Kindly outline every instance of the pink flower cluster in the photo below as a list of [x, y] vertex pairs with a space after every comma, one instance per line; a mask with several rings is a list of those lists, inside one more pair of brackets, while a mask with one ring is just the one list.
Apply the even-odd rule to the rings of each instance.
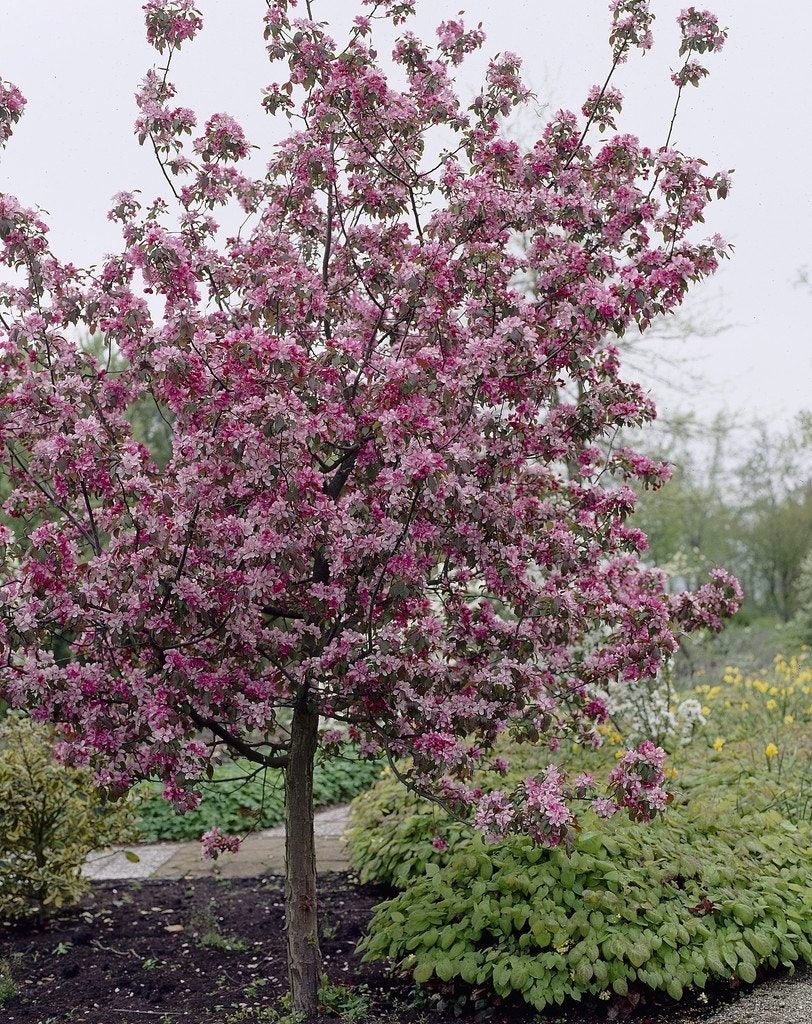
[[634, 45], [646, 51], [654, 45], [651, 27], [655, 17], [650, 10], [648, 0], [611, 0], [609, 7], [613, 17], [613, 25], [610, 37], [616, 65], [622, 63], [627, 59], [629, 48]]
[[670, 597], [673, 619], [686, 633], [705, 628], [717, 632], [721, 631], [725, 622], [740, 606], [743, 599], [743, 594], [739, 581], [721, 569], [713, 569], [710, 574], [710, 581], [693, 592], [681, 592]]
[[451, 21], [441, 23], [437, 30], [437, 34], [441, 51], [448, 56], [453, 65], [461, 64], [466, 55], [479, 49], [484, 42], [485, 36], [481, 29], [481, 25], [476, 29], [467, 31], [462, 21]]
[[697, 87], [702, 79], [710, 73], [706, 68], [695, 61], [687, 61], [680, 70], [672, 74], [671, 79], [680, 88], [688, 84]]
[[[727, 38], [727, 31], [719, 28], [717, 19], [711, 12], [690, 7], [681, 11], [678, 19], [681, 35], [680, 55], [721, 51]], [[709, 74], [708, 69], [695, 60], [688, 58], [682, 68], [672, 75], [672, 80], [680, 89], [687, 84], [698, 86], [700, 81]]]
[[727, 30], [720, 29], [717, 17], [709, 11], [690, 7], [681, 11], [677, 19], [682, 37], [680, 55], [690, 52], [702, 53], [707, 52], [719, 52], [723, 47], [727, 37]]
[[[608, 777], [615, 810], [624, 809], [637, 821], [648, 821], [658, 812], [664, 810], [669, 796], [662, 787], [665, 777], [663, 769], [666, 752], [649, 741], [643, 741], [636, 750], [626, 752]], [[612, 811], [607, 800], [599, 798], [593, 806], [600, 815], [605, 816]]]
[[136, 94], [136, 101], [142, 113], [135, 123], [136, 134], [141, 145], [150, 138], [157, 151], [162, 154], [181, 151], [183, 144], [181, 140], [183, 135], [190, 135], [196, 124], [196, 116], [191, 109], [183, 107], [169, 107], [167, 101], [175, 95], [175, 88], [164, 80], [155, 70], [149, 70]]
[[222, 853], [238, 853], [241, 843], [240, 837], [224, 833], [215, 825], [200, 838], [201, 847], [201, 854], [204, 859], [216, 860]]
[[593, 86], [586, 101], [582, 107], [582, 112], [589, 122], [594, 121], [598, 126], [600, 131], [605, 131], [607, 127], [616, 129], [615, 114], [622, 111], [623, 96], [618, 90], [612, 87], [605, 87]]
[[0, 79], [0, 149], [4, 146], [13, 133], [14, 125], [19, 121], [23, 114], [26, 101], [19, 89], [14, 84]]
[[203, 24], [201, 13], [194, 7], [194, 0], [151, 0], [142, 6], [145, 14], [148, 41], [159, 53], [163, 53], [166, 48], [179, 49], [184, 41], [192, 40], [202, 28]]
[[241, 127], [229, 114], [214, 114], [206, 123], [204, 136], [194, 141], [194, 148], [205, 160], [238, 161], [246, 156], [249, 148]]

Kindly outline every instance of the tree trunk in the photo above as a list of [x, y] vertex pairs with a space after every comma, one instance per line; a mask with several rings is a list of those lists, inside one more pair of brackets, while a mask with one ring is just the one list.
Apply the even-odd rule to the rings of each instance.
[[313, 767], [318, 738], [319, 715], [306, 707], [296, 706], [293, 714], [288, 762], [285, 774], [286, 873], [285, 892], [286, 935], [292, 1011], [315, 1017], [318, 1010], [318, 991], [321, 983], [322, 969], [317, 916], [317, 889], [313, 813]]

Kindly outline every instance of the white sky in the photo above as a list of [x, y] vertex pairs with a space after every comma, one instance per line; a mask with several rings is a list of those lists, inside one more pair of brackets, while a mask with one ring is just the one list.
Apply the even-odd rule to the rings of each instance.
[[[724, 408], [741, 417], [784, 421], [801, 409], [812, 409], [812, 290], [795, 285], [801, 266], [812, 266], [812, 144], [808, 124], [812, 85], [812, 6], [805, 0], [783, 0], [779, 8], [748, 0], [704, 0], [731, 34], [722, 55], [705, 55], [712, 77], [683, 97], [674, 143], [685, 152], [705, 158], [712, 170], [735, 168], [734, 188], [726, 202], [711, 205], [707, 221], [708, 234], [719, 232], [736, 246], [734, 257], [713, 280], [697, 287], [686, 314], [716, 326], [731, 325], [721, 336], [665, 346], [669, 354], [682, 352], [706, 383], [684, 394], [653, 383], [653, 392], [664, 412], [693, 407], [705, 416]], [[0, 9], [0, 76], [17, 84], [30, 103], [0, 162], [0, 189], [47, 210], [55, 254], [80, 266], [95, 262], [118, 247], [117, 229], [105, 219], [112, 194], [140, 187], [147, 197], [167, 192], [150, 155], [132, 135], [135, 86], [157, 57], [145, 41], [140, 0], [3, 0]], [[426, 38], [441, 19], [455, 16], [463, 5], [469, 25], [481, 20], [488, 37], [485, 54], [510, 49], [524, 58], [526, 75], [544, 104], [578, 110], [592, 84], [602, 82], [609, 65], [607, 2], [599, 0], [418, 0], [417, 30]], [[171, 77], [180, 87], [178, 102], [196, 109], [201, 125], [212, 112], [228, 111], [243, 124], [252, 143], [270, 144], [282, 129], [259, 110], [260, 90], [274, 78], [265, 58], [261, 22], [264, 0], [199, 0], [207, 28], [176, 56]], [[675, 93], [667, 75], [678, 65], [675, 17], [688, 0], [651, 0], [656, 15], [654, 50], [642, 58], [636, 50], [615, 81], [627, 99], [622, 126], [653, 147], [664, 141]], [[339, 26], [361, 10], [360, 0], [314, 0], [315, 17]], [[479, 88], [478, 68], [464, 65], [459, 78], [463, 92]], [[527, 118], [521, 132], [529, 138], [537, 132]]]

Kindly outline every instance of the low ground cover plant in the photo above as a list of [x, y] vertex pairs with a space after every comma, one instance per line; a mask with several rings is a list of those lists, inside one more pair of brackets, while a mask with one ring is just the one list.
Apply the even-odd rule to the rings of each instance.
[[[350, 856], [363, 881], [388, 883], [404, 891], [378, 908], [363, 945], [369, 957], [388, 957], [411, 972], [416, 981], [459, 1003], [485, 988], [499, 998], [521, 1000], [540, 1010], [570, 998], [622, 996], [641, 988], [660, 990], [676, 1000], [713, 982], [753, 983], [761, 970], [812, 960], [812, 882], [807, 875], [812, 849], [805, 728], [812, 715], [812, 674], [805, 651], [795, 657], [776, 657], [771, 671], [748, 674], [730, 666], [712, 684], [700, 675], [696, 685], [672, 695], [671, 711], [687, 698], [699, 700], [701, 717], [687, 742], [675, 740], [669, 764], [673, 804], [644, 829], [619, 814], [608, 820], [587, 809], [572, 850], [541, 848], [518, 836], [493, 847], [434, 805], [403, 794], [392, 778], [386, 777], [353, 805]], [[606, 743], [598, 751], [579, 747], [565, 752], [573, 770], [597, 771], [621, 753], [623, 740], [616, 721], [605, 726]], [[513, 776], [533, 771], [531, 748], [505, 749]]]
[[[202, 799], [197, 807], [179, 816], [162, 794], [163, 786], [157, 782], [142, 783], [137, 790], [141, 797], [138, 806], [139, 827], [146, 842], [169, 840], [195, 841], [214, 826], [240, 835], [254, 828], [269, 828], [281, 824], [284, 819], [284, 772], [280, 769], [258, 768], [245, 759], [230, 760], [215, 767], [210, 781], [201, 785]], [[380, 761], [339, 754], [322, 760], [315, 766], [313, 786], [315, 807], [321, 807], [349, 800], [361, 793], [376, 781], [381, 771]]]

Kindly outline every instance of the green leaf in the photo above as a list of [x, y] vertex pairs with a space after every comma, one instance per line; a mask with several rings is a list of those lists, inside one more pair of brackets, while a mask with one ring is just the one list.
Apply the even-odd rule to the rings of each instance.
[[468, 984], [473, 985], [477, 983], [479, 970], [479, 966], [477, 958], [475, 954], [467, 954], [459, 960], [459, 974], [463, 981]]
[[437, 977], [442, 981], [448, 981], [455, 975], [455, 967], [451, 960], [446, 957], [441, 957], [436, 963], [434, 969]]
[[420, 985], [424, 984], [429, 981], [433, 974], [434, 968], [433, 964], [429, 962], [424, 961], [415, 968], [413, 973], [413, 977], [416, 983]]
[[627, 955], [629, 960], [635, 967], [639, 967], [648, 962], [651, 956], [651, 947], [645, 938], [641, 936], [634, 942]]
[[439, 944], [440, 948], [447, 951], [455, 942], [457, 935], [457, 931], [453, 925], [445, 928], [440, 932], [439, 939]]
[[539, 920], [534, 920], [531, 926], [531, 931], [539, 949], [545, 949], [550, 946], [552, 939], [551, 933], [545, 925]]
[[612, 983], [612, 988], [617, 995], [624, 996], [628, 995], [628, 985], [625, 977], [616, 977]]
[[510, 982], [512, 970], [508, 964], [502, 962], [497, 965], [493, 972], [492, 976], [494, 988], [499, 995], [508, 995], [510, 991]]
[[514, 991], [522, 991], [531, 979], [526, 964], [522, 963], [518, 963], [513, 968], [510, 979], [510, 984]]
[[756, 968], [750, 963], [743, 961], [738, 964], [737, 972], [740, 979], [746, 983], [751, 984], [755, 982], [757, 975]]
[[582, 958], [576, 966], [573, 973], [576, 983], [584, 989], [592, 979], [594, 975], [594, 970], [593, 966], [587, 958]]
[[751, 925], [754, 919], [754, 912], [751, 906], [740, 901], [733, 904], [732, 909], [734, 916], [739, 923], [746, 926]]

